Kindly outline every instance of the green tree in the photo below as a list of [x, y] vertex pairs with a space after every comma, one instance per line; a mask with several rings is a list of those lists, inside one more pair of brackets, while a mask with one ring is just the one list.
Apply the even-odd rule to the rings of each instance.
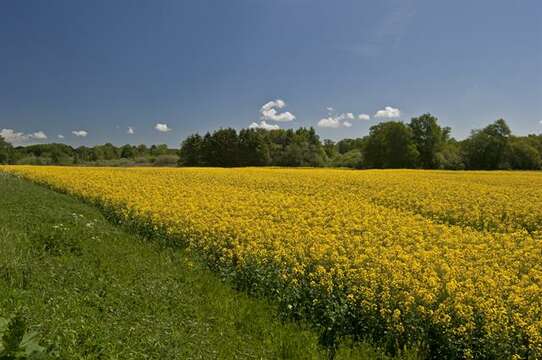
[[328, 158], [332, 158], [336, 157], [338, 153], [337, 146], [334, 141], [329, 139], [325, 139], [323, 143], [323, 148]]
[[260, 129], [242, 129], [239, 134], [239, 164], [242, 166], [264, 166], [269, 164], [271, 160], [270, 150], [268, 140], [266, 136], [266, 130]]
[[98, 159], [97, 155], [94, 149], [86, 146], [81, 146], [77, 148], [76, 147], [75, 152], [79, 162], [86, 162], [99, 160]]
[[230, 167], [239, 166], [239, 139], [236, 130], [231, 128], [220, 129], [210, 134], [208, 133], [204, 136], [202, 146], [202, 159], [204, 164], [208, 166]]
[[186, 166], [200, 166], [204, 165], [202, 161], [202, 150], [203, 138], [198, 134], [191, 135], [182, 142], [181, 147], [179, 151], [179, 165]]
[[436, 154], [438, 166], [440, 169], [455, 170], [460, 170], [465, 168], [461, 146], [455, 139], [451, 139], [444, 144], [440, 151]]
[[450, 130], [449, 128], [443, 128], [438, 125], [438, 119], [430, 114], [427, 113], [417, 117], [412, 118], [409, 126], [412, 132], [412, 137], [417, 149], [419, 153], [419, 162], [422, 168], [431, 169], [437, 168], [439, 166], [438, 162], [439, 158], [437, 155], [442, 149], [448, 138]]
[[541, 157], [542, 157], [542, 134], [537, 135], [531, 134], [525, 138], [525, 140], [526, 142], [537, 150]]
[[510, 129], [503, 119], [500, 119], [480, 130], [473, 130], [470, 137], [463, 144], [466, 166], [470, 169], [482, 169], [489, 170], [502, 168], [505, 164], [505, 157], [509, 139], [511, 135]]
[[38, 144], [15, 148], [16, 154], [16, 158], [17, 156], [21, 162], [29, 162], [39, 164], [47, 164], [72, 163], [75, 152], [71, 146], [58, 143], [53, 143], [49, 144]]
[[357, 138], [355, 139], [343, 139], [337, 142], [337, 149], [340, 154], [344, 154], [350, 151], [355, 149], [359, 150], [363, 150], [365, 142], [366, 142], [366, 138]]
[[145, 144], [141, 144], [137, 146], [135, 152], [136, 152], [136, 156], [141, 157], [143, 157], [149, 155], [149, 150]]
[[94, 150], [96, 154], [97, 160], [111, 160], [118, 159], [119, 157], [119, 152], [117, 147], [110, 143], [107, 143], [103, 145], [94, 146]]
[[0, 137], [0, 164], [7, 163], [10, 161], [12, 152], [12, 148], [11, 144], [6, 141], [5, 140], [1, 135]]
[[130, 159], [135, 157], [136, 152], [133, 146], [128, 144], [126, 144], [120, 148], [120, 156], [121, 158]]
[[161, 144], [157, 145], [152, 145], [149, 150], [150, 155], [154, 157], [160, 156], [161, 155], [165, 155], [169, 153], [169, 150], [167, 145], [165, 144]]
[[51, 153], [51, 163], [54, 164], [58, 164], [62, 161], [61, 160], [62, 153], [56, 149], [52, 149], [54, 150]]
[[307, 166], [316, 167], [323, 166], [327, 159], [326, 154], [318, 136], [313, 128], [300, 128], [294, 131], [292, 130], [288, 130], [282, 133], [277, 139], [280, 139], [280, 144], [285, 144], [287, 145], [282, 145], [278, 152], [275, 165], [286, 166]]
[[381, 123], [370, 128], [370, 133], [364, 151], [364, 158], [369, 167], [378, 168], [410, 168], [415, 167], [419, 154], [414, 143], [411, 129], [402, 122], [392, 121]]
[[524, 138], [512, 138], [509, 143], [506, 153], [506, 161], [510, 168], [514, 169], [529, 170], [533, 170], [540, 169], [542, 161], [541, 160], [541, 156], [537, 149], [533, 146]]
[[202, 166], [213, 166], [214, 162], [214, 151], [215, 149], [212, 143], [212, 136], [210, 132], [206, 132], [202, 139], [201, 148], [201, 162]]
[[269, 140], [270, 145], [271, 165], [284, 165], [285, 161], [285, 157], [284, 154], [286, 149], [293, 141], [295, 133], [292, 129], [279, 129], [266, 132], [267, 137]]
[[364, 168], [364, 161], [362, 151], [358, 149], [353, 149], [343, 154], [338, 153], [336, 157], [331, 160], [331, 166], [338, 167], [343, 167], [354, 168], [359, 169]]

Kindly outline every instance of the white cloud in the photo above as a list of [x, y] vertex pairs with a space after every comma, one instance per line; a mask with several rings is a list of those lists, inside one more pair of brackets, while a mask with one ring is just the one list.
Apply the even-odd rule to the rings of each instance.
[[355, 119], [354, 113], [340, 113], [342, 114], [331, 116], [333, 115], [320, 119], [317, 125], [324, 128], [331, 128], [350, 127], [353, 125], [349, 120]]
[[29, 137], [34, 139], [43, 140], [48, 138], [46, 134], [42, 131], [37, 131], [30, 135], [29, 136]]
[[279, 110], [285, 107], [286, 103], [280, 99], [276, 99], [278, 100], [271, 101], [263, 105], [260, 110], [260, 119], [263, 121], [289, 122], [295, 120], [296, 117], [291, 113], [286, 111], [287, 112], [279, 112]]
[[268, 124], [266, 121], [262, 120], [259, 124], [255, 122], [251, 123], [249, 126], [250, 129], [259, 129], [257, 128], [268, 130], [275, 130], [280, 129], [280, 126], [275, 124]]
[[64, 139], [64, 135], [60, 134], [58, 134], [57, 137], [59, 139]]
[[337, 117], [330, 117], [320, 119], [317, 125], [320, 127], [325, 128], [338, 128], [342, 125], [341, 124]]
[[385, 108], [377, 111], [374, 116], [378, 118], [396, 118], [400, 116], [400, 111], [398, 108], [394, 108], [390, 106], [386, 106]]
[[172, 130], [173, 129], [169, 128], [167, 124], [163, 123], [157, 123], [154, 128], [156, 130], [160, 132], [168, 132]]
[[127, 134], [132, 135], [135, 133], [133, 128], [132, 127], [128, 127], [127, 132]]
[[334, 108], [332, 107], [326, 107], [326, 110], [329, 112], [333, 112], [334, 110]]
[[367, 114], [359, 114], [358, 117], [359, 120], [363, 120], [366, 121], [370, 120], [370, 116]]
[[542, 120], [538, 123], [542, 124]]
[[84, 130], [75, 130], [71, 132], [73, 133], [72, 134], [76, 136], [77, 137], [86, 137], [88, 134], [88, 132]]
[[0, 136], [4, 138], [8, 142], [14, 145], [20, 145], [28, 141], [33, 139], [38, 140], [43, 140], [47, 139], [47, 135], [42, 131], [38, 131], [30, 134], [26, 134], [22, 132], [18, 132], [12, 129], [0, 129]]
[[28, 140], [28, 136], [21, 132], [16, 132], [15, 130], [11, 129], [4, 129], [0, 130], [0, 136], [2, 137], [8, 142], [14, 145], [17, 145], [22, 143]]

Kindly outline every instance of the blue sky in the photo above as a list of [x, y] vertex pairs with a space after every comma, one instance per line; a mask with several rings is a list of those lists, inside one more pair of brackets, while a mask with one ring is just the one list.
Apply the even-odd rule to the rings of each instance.
[[322, 138], [358, 137], [367, 134], [370, 126], [390, 118], [406, 120], [427, 111], [437, 116], [442, 124], [453, 128], [453, 135], [463, 139], [472, 128], [479, 128], [501, 117], [505, 118], [516, 134], [542, 133], [542, 0], [420, 1], [414, 0], [354, 1], [267, 0], [119, 1], [33, 1], [1, 0], [0, 5], [0, 131], [15, 142], [28, 143], [60, 141], [75, 145], [105, 143], [165, 143], [176, 146], [187, 134], [225, 127], [243, 128], [252, 124], [283, 127], [314, 126]]

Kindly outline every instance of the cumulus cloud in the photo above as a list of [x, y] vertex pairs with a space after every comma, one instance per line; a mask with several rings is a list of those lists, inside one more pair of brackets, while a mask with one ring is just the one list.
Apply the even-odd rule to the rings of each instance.
[[156, 130], [160, 132], [168, 132], [172, 130], [173, 129], [169, 128], [167, 124], [163, 123], [157, 123], [154, 128]]
[[133, 128], [132, 127], [128, 127], [127, 130], [127, 134], [132, 135], [135, 133]]
[[57, 137], [59, 139], [64, 139], [64, 135], [60, 134], [58, 134]]
[[37, 131], [30, 135], [29, 137], [34, 139], [43, 140], [48, 138], [46, 134], [42, 131]]
[[295, 120], [296, 117], [291, 113], [287, 111], [285, 112], [278, 112], [286, 106], [286, 103], [280, 99], [276, 99], [278, 100], [271, 101], [263, 105], [260, 110], [260, 120], [264, 121], [287, 122]]
[[334, 108], [332, 107], [326, 107], [326, 110], [329, 112], [333, 112], [334, 110]]
[[374, 116], [378, 118], [396, 118], [400, 116], [400, 111], [398, 108], [394, 108], [390, 106], [386, 106], [385, 108], [377, 111]]
[[280, 126], [275, 124], [270, 124], [263, 120], [259, 123], [254, 122], [249, 125], [250, 130], [251, 129], [259, 129], [257, 128], [268, 130], [275, 130], [280, 129]]
[[14, 145], [19, 145], [31, 140], [44, 140], [48, 138], [46, 134], [42, 131], [38, 131], [33, 133], [27, 134], [10, 129], [0, 129], [0, 136], [4, 138], [8, 142]]
[[11, 129], [2, 129], [0, 132], [0, 136], [6, 140], [8, 142], [15, 145], [20, 144], [24, 142], [28, 139], [28, 136], [21, 132], [16, 132], [15, 130]]
[[359, 120], [367, 121], [370, 120], [370, 116], [367, 114], [359, 114], [358, 117]]
[[331, 115], [327, 117], [320, 120], [317, 125], [323, 128], [331, 128], [350, 127], [353, 125], [349, 120], [355, 119], [354, 113], [342, 113], [338, 115]]
[[335, 117], [330, 116], [330, 117], [320, 119], [317, 125], [319, 126], [317, 127], [328, 128], [337, 128], [341, 127], [341, 122], [337, 119], [339, 118]]
[[73, 133], [72, 134], [76, 136], [77, 137], [86, 137], [88, 134], [88, 132], [84, 130], [75, 130], [71, 132]]

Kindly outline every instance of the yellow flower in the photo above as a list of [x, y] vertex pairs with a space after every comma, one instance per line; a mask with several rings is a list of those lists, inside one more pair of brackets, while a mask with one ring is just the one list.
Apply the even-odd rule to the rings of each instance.
[[420, 326], [436, 329], [460, 348], [464, 358], [476, 356], [472, 344], [484, 344], [488, 353], [508, 354], [514, 358], [542, 358], [542, 174], [535, 172], [453, 172], [404, 170], [382, 171], [361, 171], [318, 169], [272, 169], [266, 168], [226, 169], [103, 168], [0, 166], [0, 171], [16, 174], [114, 209], [121, 218], [140, 222], [157, 231], [164, 231], [171, 239], [180, 239], [218, 268], [226, 268], [246, 281], [256, 282], [270, 294], [277, 294], [292, 301], [301, 293], [311, 297], [297, 300], [317, 306], [321, 303], [345, 301], [352, 315], [389, 326], [389, 330], [414, 342], [421, 336]]

